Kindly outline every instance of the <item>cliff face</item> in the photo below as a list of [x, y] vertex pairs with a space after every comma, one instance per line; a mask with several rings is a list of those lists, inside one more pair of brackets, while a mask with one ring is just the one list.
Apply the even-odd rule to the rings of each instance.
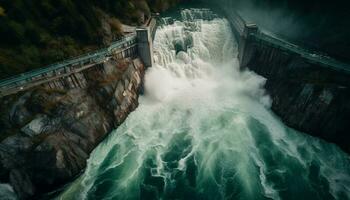
[[283, 121], [289, 126], [315, 136], [320, 137], [328, 141], [336, 143], [346, 151], [350, 152], [349, 140], [350, 138], [349, 132], [350, 106], [349, 104], [350, 92], [349, 88], [338, 86], [334, 84], [317, 84], [307, 81], [298, 81], [285, 79], [281, 78], [282, 79], [268, 80], [267, 83], [266, 88], [273, 100], [272, 108], [275, 113], [280, 116]]
[[112, 59], [104, 64], [93, 67], [63, 81], [59, 80], [37, 87], [32, 90], [0, 99], [0, 182], [10, 184], [20, 198], [27, 198], [50, 191], [71, 180], [84, 169], [89, 154], [106, 135], [124, 121], [128, 114], [138, 106], [138, 95], [142, 87], [142, 79], [144, 75], [144, 66], [139, 59], [132, 60], [128, 59], [122, 60]]
[[336, 143], [346, 151], [350, 153], [350, 134], [349, 136], [350, 125], [348, 121], [350, 118], [350, 88], [350, 76], [346, 73], [322, 67], [318, 63], [314, 63], [298, 55], [265, 45], [251, 43], [251, 45], [247, 45], [246, 57], [249, 58], [247, 62], [247, 67], [259, 74], [267, 78], [266, 89], [273, 100], [272, 109], [285, 123], [291, 127], [304, 132], [324, 139], [328, 141]]

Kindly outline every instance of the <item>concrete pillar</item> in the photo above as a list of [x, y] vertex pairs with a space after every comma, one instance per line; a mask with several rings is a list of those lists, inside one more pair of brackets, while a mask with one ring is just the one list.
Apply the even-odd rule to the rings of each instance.
[[240, 67], [242, 68], [246, 67], [253, 55], [252, 43], [253, 43], [251, 35], [258, 33], [258, 28], [256, 24], [245, 24], [243, 35], [241, 37], [239, 43], [238, 54], [238, 58], [240, 63]]
[[245, 37], [247, 37], [251, 34], [256, 34], [258, 31], [258, 27], [257, 25], [252, 23], [249, 23], [245, 25], [244, 34]]
[[142, 60], [146, 67], [152, 67], [153, 65], [153, 43], [151, 27], [149, 26], [145, 27], [139, 28], [136, 29], [137, 38], [138, 54]]

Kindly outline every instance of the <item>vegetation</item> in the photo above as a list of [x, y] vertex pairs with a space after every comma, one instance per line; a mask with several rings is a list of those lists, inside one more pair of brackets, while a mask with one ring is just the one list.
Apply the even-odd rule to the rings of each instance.
[[136, 25], [142, 23], [143, 19], [150, 16], [151, 11], [156, 12], [163, 11], [181, 0], [0, 0], [0, 78], [6, 77], [40, 67], [96, 49], [102, 46], [105, 36], [101, 21], [105, 15], [108, 17], [107, 21], [110, 26], [114, 38], [120, 36], [122, 33], [121, 23]]
[[3, 16], [1, 17], [6, 16], [5, 9], [1, 7], [0, 8], [0, 16]]

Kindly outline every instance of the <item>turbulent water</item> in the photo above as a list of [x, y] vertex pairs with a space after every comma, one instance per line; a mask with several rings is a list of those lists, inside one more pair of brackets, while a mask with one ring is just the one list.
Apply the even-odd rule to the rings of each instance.
[[350, 199], [350, 158], [336, 146], [288, 128], [268, 110], [271, 102], [263, 89], [265, 79], [249, 71], [240, 71], [237, 61], [237, 46], [227, 20], [216, 17], [209, 10], [182, 10], [179, 19], [163, 18], [163, 24], [157, 31], [154, 43], [156, 66], [147, 70], [145, 81], [145, 95], [140, 98], [140, 105], [117, 130], [111, 133], [107, 139], [95, 149], [90, 158], [85, 173], [73, 183], [60, 195], [59, 199], [246, 199]]

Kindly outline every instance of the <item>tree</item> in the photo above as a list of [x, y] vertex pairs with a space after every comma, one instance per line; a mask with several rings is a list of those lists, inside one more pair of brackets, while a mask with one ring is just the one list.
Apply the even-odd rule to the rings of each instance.
[[6, 16], [5, 9], [4, 8], [0, 6], [0, 17], [2, 17]]

